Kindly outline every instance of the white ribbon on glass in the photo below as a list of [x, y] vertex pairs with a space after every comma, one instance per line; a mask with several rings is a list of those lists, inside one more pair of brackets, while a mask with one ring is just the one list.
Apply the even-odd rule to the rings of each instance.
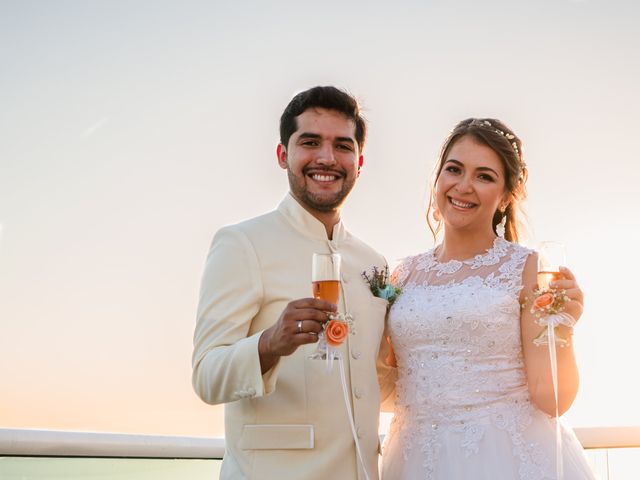
[[[330, 346], [324, 337], [324, 332], [320, 332], [316, 353], [311, 356], [311, 358], [320, 358], [324, 357], [326, 361], [326, 369], [327, 373], [332, 372], [334, 359], [338, 362], [342, 390], [346, 411], [355, 445], [357, 456], [362, 467], [365, 480], [370, 480], [365, 462], [363, 458], [359, 441], [355, 426], [351, 405], [349, 391], [347, 384], [343, 359], [339, 347]], [[344, 321], [351, 320], [350, 325], [350, 330], [348, 335], [352, 334], [353, 318], [347, 313], [343, 315], [337, 313], [336, 318]], [[349, 311], [346, 297], [341, 281], [340, 286], [345, 309], [345, 313]]]
[[355, 445], [357, 455], [363, 470], [365, 480], [369, 480], [367, 469], [361, 452], [361, 448], [359, 443], [352, 412], [351, 403], [349, 399], [349, 390], [347, 385], [344, 365], [342, 356], [338, 348], [327, 344], [321, 331], [318, 347], [315, 354], [310, 358], [320, 358], [325, 357], [326, 363], [326, 373], [332, 372], [334, 359], [338, 363], [340, 376], [341, 385], [346, 411]]
[[576, 320], [568, 313], [562, 312], [561, 313], [540, 317], [537, 323], [542, 326], [547, 326], [546, 330], [533, 341], [536, 346], [547, 344], [549, 351], [555, 407], [556, 445], [556, 472], [557, 480], [563, 480], [563, 466], [562, 445], [561, 432], [558, 407], [558, 374], [556, 345], [564, 346], [569, 342], [565, 339], [560, 337], [556, 337], [555, 329], [561, 325], [571, 328], [576, 324]]

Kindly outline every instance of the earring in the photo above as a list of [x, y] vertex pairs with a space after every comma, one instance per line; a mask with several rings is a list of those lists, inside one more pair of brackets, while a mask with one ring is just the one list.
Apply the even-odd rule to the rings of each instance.
[[501, 220], [496, 226], [496, 231], [497, 235], [503, 238], [504, 238], [505, 232], [506, 222], [507, 216], [502, 211], [503, 215]]

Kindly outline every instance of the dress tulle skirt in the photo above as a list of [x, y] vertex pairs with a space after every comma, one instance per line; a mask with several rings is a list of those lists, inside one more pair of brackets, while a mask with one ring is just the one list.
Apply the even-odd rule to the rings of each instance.
[[[494, 425], [488, 418], [481, 424], [475, 438], [470, 439], [463, 432], [445, 428], [433, 429], [429, 424], [422, 427], [418, 423], [408, 423], [410, 432], [392, 431], [384, 443], [381, 480], [547, 480], [556, 479], [556, 435], [555, 420], [536, 410], [530, 424], [515, 435]], [[574, 433], [561, 425], [564, 480], [588, 480], [595, 479], [582, 448]]]

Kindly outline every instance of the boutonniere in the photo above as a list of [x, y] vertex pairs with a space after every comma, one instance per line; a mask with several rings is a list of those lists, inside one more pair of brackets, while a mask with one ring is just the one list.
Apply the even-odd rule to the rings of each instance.
[[370, 273], [362, 272], [362, 276], [369, 286], [370, 290], [374, 296], [387, 300], [390, 307], [401, 292], [401, 288], [398, 287], [389, 282], [389, 271], [388, 266], [385, 265], [382, 269], [378, 269], [375, 265], [370, 271]]

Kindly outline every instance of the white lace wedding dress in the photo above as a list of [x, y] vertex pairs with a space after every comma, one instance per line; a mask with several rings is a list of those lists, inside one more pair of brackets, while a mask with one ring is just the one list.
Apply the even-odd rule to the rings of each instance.
[[[403, 291], [390, 310], [389, 327], [399, 369], [394, 417], [383, 450], [382, 479], [441, 480], [540, 480], [556, 478], [556, 434], [555, 419], [540, 411], [531, 403], [527, 389], [520, 334], [520, 306], [518, 298], [522, 285], [522, 272], [529, 250], [498, 237], [486, 253], [466, 261], [436, 262], [433, 250], [405, 260], [394, 274]], [[564, 480], [594, 479], [580, 444], [571, 430], [562, 426]]]

